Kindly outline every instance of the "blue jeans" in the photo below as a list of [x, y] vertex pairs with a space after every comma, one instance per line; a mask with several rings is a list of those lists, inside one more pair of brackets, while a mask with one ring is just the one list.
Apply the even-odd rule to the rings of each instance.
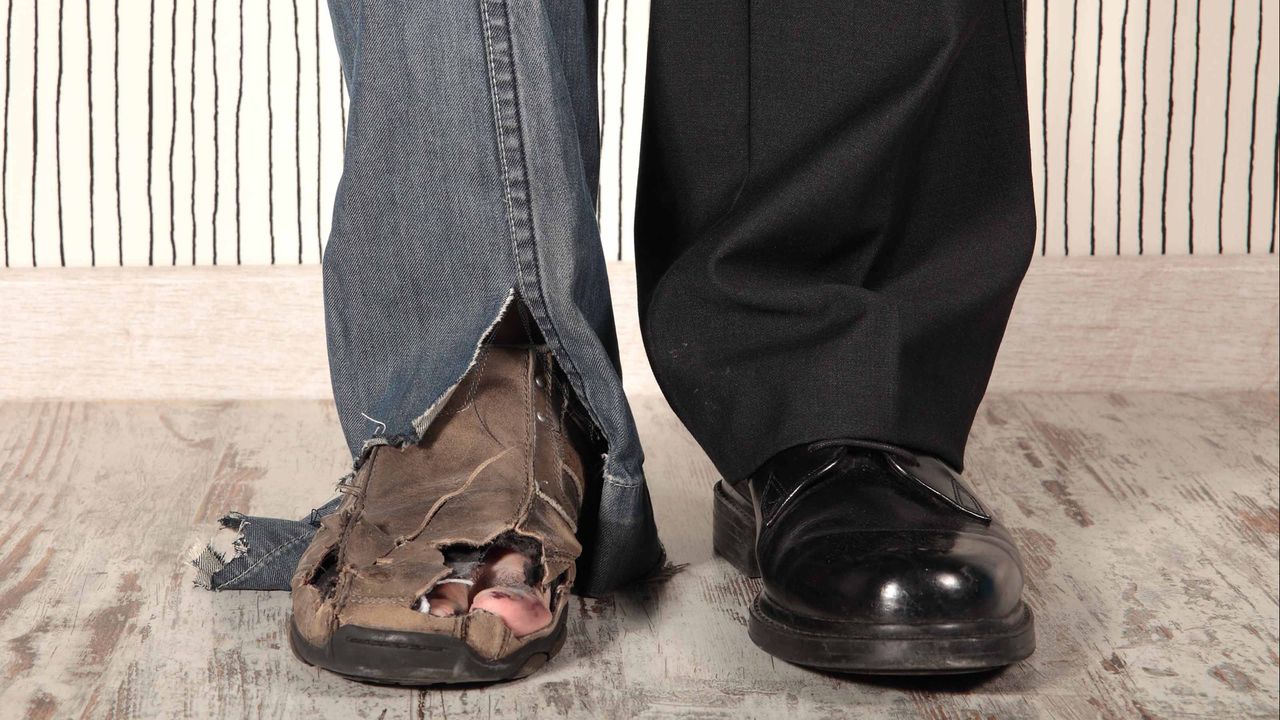
[[[594, 210], [599, 158], [596, 101], [595, 9], [592, 0], [491, 0], [409, 3], [392, 0], [330, 0], [330, 10], [351, 100], [344, 168], [323, 263], [328, 346], [333, 387], [343, 431], [357, 466], [374, 445], [416, 442], [474, 359], [478, 343], [514, 296], [525, 304], [607, 444], [594, 536], [579, 563], [577, 591], [595, 595], [648, 574], [662, 558], [642, 469], [643, 454], [622, 386], [606, 270]], [[320, 518], [337, 506], [329, 502], [301, 521], [231, 515], [223, 520], [228, 542], [210, 544], [194, 561], [209, 589], [284, 589]]]

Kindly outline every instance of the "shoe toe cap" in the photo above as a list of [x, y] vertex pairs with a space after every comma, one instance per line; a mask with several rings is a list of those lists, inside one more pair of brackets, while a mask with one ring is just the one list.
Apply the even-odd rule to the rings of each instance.
[[764, 573], [766, 594], [778, 604], [797, 614], [833, 620], [890, 624], [968, 622], [1005, 617], [1016, 609], [1024, 583], [1015, 549], [1000, 539], [977, 534], [912, 532], [884, 533], [864, 532], [809, 540], [780, 553]]

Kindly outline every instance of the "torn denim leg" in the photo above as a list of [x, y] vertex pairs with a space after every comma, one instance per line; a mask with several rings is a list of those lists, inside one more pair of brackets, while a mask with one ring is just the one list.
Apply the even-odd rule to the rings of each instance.
[[194, 548], [189, 561], [196, 570], [195, 584], [209, 590], [289, 590], [291, 578], [300, 559], [320, 525], [321, 519], [337, 510], [342, 498], [338, 496], [311, 512], [308, 517], [301, 520], [248, 516], [233, 511], [219, 520], [221, 527], [209, 541]]
[[429, 410], [467, 369], [477, 340], [515, 288], [608, 449], [601, 475], [579, 529], [584, 552], [578, 577], [580, 592], [599, 594], [642, 577], [659, 567], [662, 555], [643, 472], [643, 453], [622, 383], [607, 271], [595, 212], [599, 157], [593, 3], [571, 1], [487, 0], [477, 3], [407, 3], [390, 0], [330, 0], [352, 101], [343, 172], [323, 261], [328, 348], [337, 412], [353, 457], [359, 456], [368, 440], [398, 444], [419, 435], [432, 418]]
[[[252, 516], [233, 511], [219, 520], [221, 527], [208, 542], [195, 548], [188, 559], [195, 570], [195, 584], [210, 590], [289, 590], [298, 565], [320, 528], [322, 519], [338, 511], [342, 499], [339, 495], [300, 520]], [[386, 422], [361, 411], [360, 416], [375, 425], [374, 431], [362, 444], [353, 465], [353, 473], [339, 483], [338, 490], [345, 493], [353, 489], [350, 483], [374, 450], [384, 445], [403, 447], [417, 444], [480, 361], [488, 342], [510, 342], [498, 332], [503, 319], [511, 319], [507, 327], [522, 327], [522, 343], [537, 339], [540, 352], [547, 352], [541, 336], [515, 290], [510, 290], [493, 318], [480, 332], [461, 375], [422, 411], [409, 418], [411, 430], [407, 432], [390, 432]], [[591, 487], [582, 489], [581, 500], [594, 496], [586, 505], [588, 518], [577, 539], [581, 545], [592, 549], [601, 524], [598, 518], [616, 516], [611, 510], [603, 510], [598, 506], [600, 492], [630, 492], [645, 501], [638, 516], [648, 525], [653, 524], [643, 483], [620, 483], [594, 463]], [[583, 584], [577, 589], [584, 594], [598, 594], [612, 588], [608, 585]], [[645, 575], [656, 566], [651, 560], [632, 573], [637, 577]], [[591, 426], [590, 434], [599, 438], [599, 429], [584, 416], [581, 420]], [[597, 456], [600, 464], [608, 467], [609, 453]], [[475, 392], [474, 381], [463, 394]], [[646, 536], [650, 533], [641, 527], [641, 534]], [[661, 559], [661, 549], [658, 545], [657, 558]], [[589, 475], [580, 471], [579, 478]]]
[[[195, 584], [209, 590], [290, 590], [290, 582], [297, 565], [320, 526], [320, 520], [338, 510], [342, 499], [341, 494], [311, 512], [304, 520], [249, 516], [233, 510], [219, 520], [220, 528], [208, 542], [194, 547], [188, 560], [195, 569]], [[343, 491], [375, 447], [383, 445], [403, 446], [417, 443], [432, 420], [457, 389], [460, 379], [448, 387], [437, 400], [412, 421], [413, 431], [388, 437], [387, 424], [362, 412], [361, 416], [376, 426], [375, 432], [363, 443], [354, 463], [353, 472], [338, 483], [338, 490]], [[497, 314], [475, 344], [463, 378], [478, 361], [484, 341], [512, 307], [517, 294], [511, 289]]]

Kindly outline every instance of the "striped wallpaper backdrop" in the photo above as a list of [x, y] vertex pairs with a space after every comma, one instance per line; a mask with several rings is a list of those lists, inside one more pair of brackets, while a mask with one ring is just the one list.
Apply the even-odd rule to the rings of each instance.
[[[3, 0], [4, 57], [0, 214], [6, 266], [316, 263], [327, 231], [331, 201], [340, 172], [346, 101], [324, 2], [317, 0]], [[1280, 0], [1028, 0], [1029, 94], [1041, 252], [1048, 255], [1275, 253], [1277, 238], [1277, 116], [1280, 111]], [[644, 79], [649, 0], [600, 0], [601, 112], [604, 142], [600, 219], [607, 256], [628, 259]]]

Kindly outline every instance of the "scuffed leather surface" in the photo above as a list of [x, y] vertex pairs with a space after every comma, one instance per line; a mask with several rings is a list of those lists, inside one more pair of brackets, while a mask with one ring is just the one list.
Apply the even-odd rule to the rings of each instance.
[[[323, 518], [314, 540], [302, 557], [291, 583], [298, 629], [311, 642], [322, 645], [341, 624], [409, 631], [447, 633], [465, 640], [478, 652], [490, 658], [509, 652], [533, 636], [515, 639], [497, 617], [475, 612], [465, 618], [437, 618], [412, 609], [418, 598], [451, 572], [441, 550], [453, 544], [483, 547], [511, 531], [535, 539], [542, 549], [540, 582], [550, 587], [569, 587], [574, 580], [575, 562], [583, 550], [575, 534], [585, 491], [583, 465], [577, 449], [563, 430], [569, 408], [545, 348], [488, 346], [421, 440], [412, 446], [378, 446], [358, 471], [338, 511]], [[337, 580], [331, 590], [313, 585], [319, 570], [331, 553], [336, 555]], [[557, 593], [553, 614], [563, 612], [565, 593]]]

